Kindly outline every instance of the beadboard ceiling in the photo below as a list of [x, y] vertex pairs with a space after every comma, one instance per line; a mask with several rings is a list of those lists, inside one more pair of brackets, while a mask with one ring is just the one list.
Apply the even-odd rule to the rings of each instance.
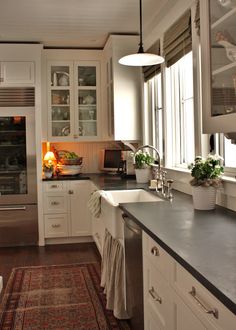
[[[102, 48], [109, 34], [138, 34], [139, 30], [139, 0], [0, 0], [0, 42], [40, 42], [49, 47], [67, 47], [90, 48]], [[156, 15], [165, 8], [169, 0], [143, 0], [143, 27], [144, 37], [148, 24], [155, 19]]]

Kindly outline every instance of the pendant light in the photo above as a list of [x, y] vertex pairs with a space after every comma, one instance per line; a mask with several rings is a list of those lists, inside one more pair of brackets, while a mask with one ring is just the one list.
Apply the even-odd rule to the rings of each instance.
[[140, 0], [140, 39], [138, 51], [137, 53], [125, 56], [121, 58], [120, 58], [118, 62], [123, 65], [132, 66], [147, 66], [159, 64], [164, 62], [164, 58], [158, 55], [150, 53], [145, 53], [143, 47], [142, 28], [142, 0]]

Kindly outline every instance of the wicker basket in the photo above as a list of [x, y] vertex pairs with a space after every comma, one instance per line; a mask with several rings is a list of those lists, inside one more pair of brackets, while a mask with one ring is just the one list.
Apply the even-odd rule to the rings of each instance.
[[64, 165], [81, 165], [82, 163], [83, 158], [81, 157], [77, 157], [79, 158], [71, 159], [66, 159], [62, 158], [60, 159], [60, 163]]

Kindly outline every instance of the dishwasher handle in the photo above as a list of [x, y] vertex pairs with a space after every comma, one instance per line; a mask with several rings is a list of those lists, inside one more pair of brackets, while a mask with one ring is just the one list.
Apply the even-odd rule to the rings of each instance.
[[142, 231], [140, 228], [134, 227], [130, 224], [131, 220], [124, 212], [122, 215], [122, 216], [125, 226], [134, 233], [138, 235], [140, 235]]

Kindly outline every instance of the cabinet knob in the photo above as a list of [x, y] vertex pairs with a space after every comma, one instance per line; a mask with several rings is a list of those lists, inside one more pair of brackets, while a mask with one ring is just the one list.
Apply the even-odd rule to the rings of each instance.
[[62, 225], [58, 224], [52, 224], [52, 226], [51, 224], [52, 228], [58, 228]]
[[78, 135], [74, 134], [74, 138], [77, 139], [78, 137]]
[[50, 188], [57, 188], [57, 185], [55, 184], [50, 186], [52, 187]]
[[51, 204], [52, 205], [59, 205], [60, 203], [56, 201], [52, 201]]
[[73, 190], [69, 190], [68, 193], [69, 194], [74, 194], [74, 191]]
[[157, 256], [161, 255], [160, 254], [159, 249], [155, 246], [151, 248], [151, 251], [152, 255]]

